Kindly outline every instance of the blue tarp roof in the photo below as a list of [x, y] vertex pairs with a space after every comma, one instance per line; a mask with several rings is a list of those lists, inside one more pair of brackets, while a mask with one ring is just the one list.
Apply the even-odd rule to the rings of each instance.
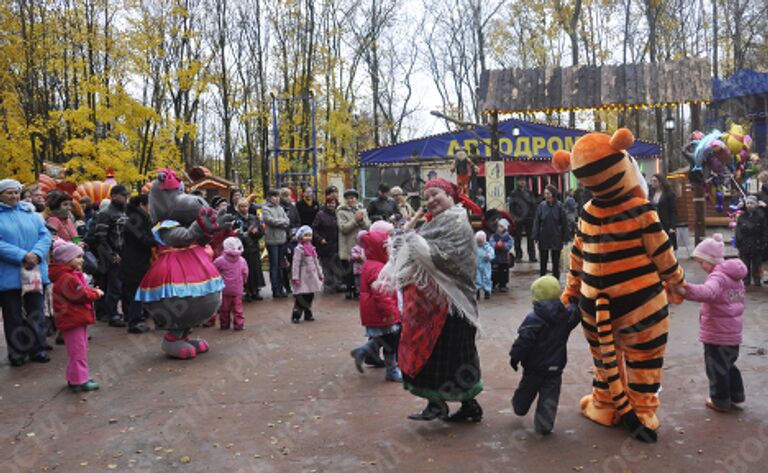
[[[478, 154], [490, 158], [490, 129], [483, 127], [473, 131], [465, 130], [439, 134], [392, 145], [364, 151], [359, 155], [359, 165], [364, 166], [390, 165], [411, 161], [426, 161], [432, 159], [445, 159], [452, 156], [460, 148], [466, 148], [473, 145], [477, 146]], [[499, 122], [499, 139], [500, 149], [503, 157], [525, 160], [530, 159], [549, 160], [557, 149], [570, 149], [577, 138], [588, 132], [584, 130], [554, 126], [520, 120], [511, 119]], [[635, 158], [655, 158], [661, 154], [659, 145], [651, 142], [637, 140], [629, 151]], [[518, 136], [513, 136], [513, 130], [516, 126], [519, 131]], [[478, 141], [478, 135], [483, 139]]]
[[716, 102], [739, 97], [762, 94], [768, 94], [768, 73], [762, 73], [749, 69], [740, 69], [730, 78], [726, 80], [713, 79], [713, 101]]

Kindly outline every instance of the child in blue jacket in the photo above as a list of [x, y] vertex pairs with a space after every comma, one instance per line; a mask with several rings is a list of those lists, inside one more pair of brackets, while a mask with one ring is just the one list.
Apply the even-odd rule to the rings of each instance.
[[485, 300], [489, 300], [493, 288], [492, 277], [492, 265], [491, 263], [495, 256], [494, 248], [487, 242], [487, 237], [484, 231], [480, 231], [476, 233], [475, 238], [477, 244], [476, 253], [476, 260], [477, 264], [476, 275], [476, 296], [479, 301], [481, 294], [481, 290], [484, 291]]
[[542, 276], [531, 285], [534, 307], [524, 320], [518, 330], [518, 336], [512, 346], [510, 353], [510, 364], [516, 372], [521, 362], [524, 370], [522, 379], [512, 399], [513, 411], [520, 416], [526, 415], [537, 395], [538, 399], [534, 421], [534, 426], [537, 433], [546, 435], [552, 432], [558, 405], [563, 370], [567, 362], [567, 353], [566, 346], [570, 333], [581, 320], [578, 308], [574, 303], [567, 308], [563, 306], [559, 299], [561, 292], [559, 281], [552, 276]]

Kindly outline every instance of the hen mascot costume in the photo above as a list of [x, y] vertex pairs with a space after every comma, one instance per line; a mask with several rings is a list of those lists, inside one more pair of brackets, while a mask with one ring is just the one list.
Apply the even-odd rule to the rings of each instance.
[[553, 166], [563, 173], [570, 169], [594, 196], [583, 208], [570, 258], [570, 269], [562, 299], [562, 303], [578, 302], [582, 317], [582, 325], [595, 365], [592, 394], [585, 396], [580, 402], [583, 415], [600, 424], [608, 426], [623, 424], [634, 438], [646, 442], [656, 442], [659, 421], [655, 413], [659, 405], [658, 395], [668, 331], [668, 299], [666, 289], [683, 283], [684, 273], [677, 261], [667, 234], [662, 229], [657, 213], [647, 199], [645, 182], [634, 159], [626, 151], [634, 142], [633, 134], [627, 129], [620, 129], [612, 136], [601, 133], [590, 133], [577, 140], [571, 153], [560, 150], [553, 157]]
[[160, 171], [149, 192], [149, 212], [154, 225], [153, 234], [159, 245], [158, 256], [143, 279], [137, 292], [136, 300], [140, 300], [158, 327], [167, 330], [162, 343], [162, 350], [171, 357], [182, 359], [193, 359], [198, 354], [207, 352], [209, 348], [205, 340], [188, 338], [191, 329], [209, 319], [221, 304], [221, 292], [224, 286], [223, 280], [203, 247], [215, 234], [231, 225], [231, 216], [226, 216], [219, 219], [203, 198], [184, 193], [182, 185], [173, 170], [164, 169]]

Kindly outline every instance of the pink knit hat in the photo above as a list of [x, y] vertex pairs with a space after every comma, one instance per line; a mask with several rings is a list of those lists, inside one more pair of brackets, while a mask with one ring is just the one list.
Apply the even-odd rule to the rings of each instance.
[[55, 248], [53, 252], [53, 256], [54, 262], [59, 263], [67, 263], [70, 261], [83, 254], [83, 250], [79, 246], [69, 242], [65, 242], [67, 243], [60, 244]]
[[394, 225], [386, 221], [380, 220], [373, 223], [370, 227], [370, 232], [382, 232], [392, 234], [395, 230]]
[[722, 263], [724, 260], [724, 250], [723, 235], [719, 233], [715, 233], [711, 238], [707, 238], [697, 245], [693, 252], [693, 257], [710, 263], [714, 265]]
[[487, 236], [485, 232], [481, 231], [480, 231], [475, 234], [475, 242], [481, 245], [487, 242]]

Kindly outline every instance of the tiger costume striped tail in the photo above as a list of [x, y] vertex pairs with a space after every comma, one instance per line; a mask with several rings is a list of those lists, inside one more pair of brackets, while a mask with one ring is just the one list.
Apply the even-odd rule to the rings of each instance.
[[562, 171], [572, 168], [574, 174], [595, 196], [582, 210], [570, 258], [571, 266], [562, 300], [566, 304], [572, 301], [578, 301], [582, 316], [582, 325], [596, 368], [593, 383], [593, 392], [581, 400], [582, 414], [596, 422], [609, 426], [623, 423], [634, 437], [647, 442], [655, 442], [659, 422], [656, 414], [668, 328], [668, 298], [665, 289], [683, 284], [683, 271], [675, 257], [668, 236], [661, 227], [658, 216], [646, 197], [636, 163], [625, 151], [635, 139], [629, 130], [621, 129], [612, 137], [601, 133], [590, 133], [576, 141], [572, 154], [558, 150], [553, 159], [553, 166]]

